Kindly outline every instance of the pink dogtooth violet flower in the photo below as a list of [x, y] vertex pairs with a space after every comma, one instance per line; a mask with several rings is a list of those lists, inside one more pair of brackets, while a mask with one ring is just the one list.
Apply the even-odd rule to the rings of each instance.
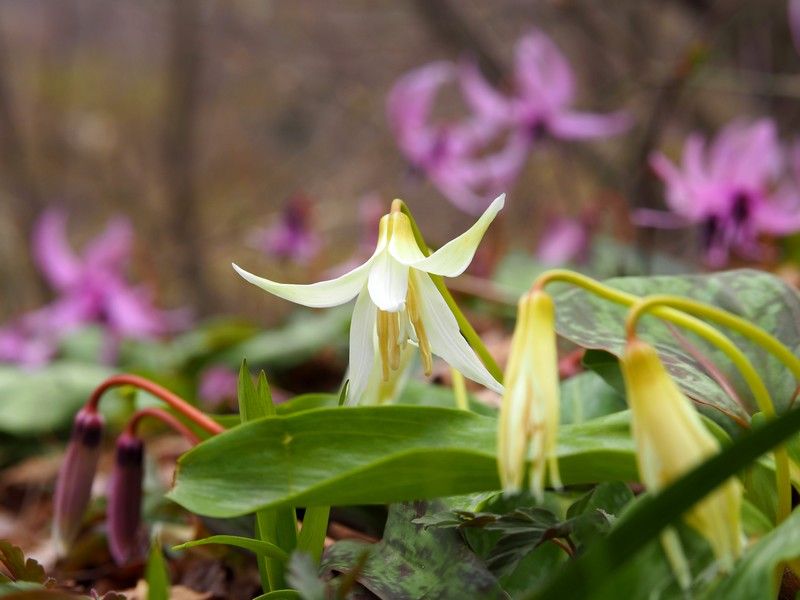
[[[511, 185], [517, 178], [527, 156], [527, 145], [517, 136], [508, 135], [504, 141], [505, 133], [499, 125], [478, 115], [472, 115], [450, 122], [435, 121], [432, 116], [435, 101], [441, 87], [457, 81], [458, 71], [454, 63], [439, 61], [418, 68], [401, 77], [392, 88], [387, 99], [387, 112], [389, 124], [401, 151], [414, 168], [425, 175], [444, 196], [460, 209], [473, 214], [480, 213], [487, 205], [489, 200]], [[503, 141], [498, 150], [486, 151], [499, 140]]]
[[392, 374], [400, 369], [404, 351], [409, 343], [418, 346], [426, 373], [432, 372], [432, 355], [439, 356], [467, 377], [501, 394], [503, 387], [489, 372], [461, 334], [455, 317], [431, 278], [431, 274], [448, 277], [460, 276], [470, 263], [485, 232], [505, 203], [504, 195], [496, 198], [472, 227], [428, 256], [424, 256], [415, 239], [409, 217], [395, 208], [380, 219], [378, 242], [372, 256], [361, 265], [337, 278], [308, 285], [278, 283], [252, 274], [234, 264], [233, 268], [247, 281], [279, 297], [305, 306], [317, 308], [336, 306], [356, 298], [350, 331], [348, 404], [360, 403], [374, 369], [379, 369], [383, 381], [390, 381]]
[[732, 250], [745, 258], [757, 258], [763, 255], [763, 246], [758, 242], [761, 235], [784, 236], [800, 230], [800, 159], [800, 148], [795, 147], [786, 152], [779, 142], [776, 125], [771, 119], [765, 118], [752, 122], [737, 120], [727, 125], [710, 142], [699, 134], [691, 134], [685, 142], [680, 165], [676, 165], [661, 153], [654, 153], [650, 160], [652, 168], [666, 186], [666, 204], [672, 214], [646, 210], [634, 214], [634, 222], [641, 225], [671, 227], [692, 224], [700, 227], [706, 262], [713, 267], [724, 266]]
[[483, 119], [516, 129], [525, 134], [530, 142], [535, 142], [544, 135], [563, 140], [575, 140], [615, 136], [628, 130], [632, 124], [631, 116], [623, 111], [606, 114], [577, 111], [572, 108], [576, 94], [573, 70], [568, 60], [550, 38], [541, 31], [533, 29], [516, 43], [511, 93], [506, 94], [496, 88], [485, 79], [474, 62], [463, 62], [460, 67], [460, 79], [465, 99], [475, 112]]
[[107, 520], [108, 540], [113, 560], [120, 565], [124, 565], [137, 557], [141, 549], [140, 538], [142, 487], [144, 472], [144, 448], [143, 441], [135, 435], [126, 431], [117, 438], [114, 463], [108, 484], [107, 499]]
[[153, 305], [150, 290], [144, 287], [134, 287], [127, 280], [124, 272], [132, 252], [133, 234], [130, 223], [126, 219], [118, 218], [109, 223], [104, 232], [88, 243], [80, 255], [76, 254], [66, 238], [66, 213], [50, 208], [39, 219], [33, 233], [33, 252], [35, 261], [45, 279], [59, 295], [51, 304], [22, 316], [0, 331], [0, 360], [31, 366], [39, 366], [49, 361], [55, 353], [61, 336], [82, 325], [96, 323], [105, 327], [107, 337], [104, 352], [105, 362], [113, 362], [119, 340], [124, 337], [150, 338], [179, 330], [188, 324], [188, 314], [184, 311], [161, 311]]
[[252, 237], [253, 246], [261, 250], [268, 255], [278, 259], [295, 261], [299, 263], [306, 263], [315, 257], [319, 252], [321, 245], [320, 239], [313, 227], [313, 203], [311, 199], [303, 194], [295, 194], [289, 198], [276, 222], [268, 228], [257, 230]]
[[79, 532], [84, 514], [89, 504], [92, 487], [100, 454], [104, 425], [102, 416], [96, 412], [83, 409], [75, 417], [71, 436], [63, 463], [59, 471], [55, 489], [54, 502], [53, 537], [56, 550], [59, 556], [63, 556]]

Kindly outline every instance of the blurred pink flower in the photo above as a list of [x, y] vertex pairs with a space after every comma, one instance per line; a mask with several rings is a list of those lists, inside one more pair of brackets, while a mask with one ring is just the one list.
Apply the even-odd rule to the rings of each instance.
[[222, 366], [212, 366], [207, 369], [201, 374], [198, 389], [198, 398], [206, 408], [217, 408], [221, 405], [229, 401], [236, 399], [238, 394], [238, 373], [230, 368]]
[[474, 62], [463, 62], [460, 68], [460, 78], [465, 98], [477, 115], [491, 122], [517, 129], [533, 142], [545, 135], [567, 140], [571, 140], [613, 136], [625, 132], [633, 124], [630, 115], [625, 112], [602, 114], [576, 111], [570, 108], [575, 99], [575, 83], [572, 69], [567, 59], [549, 37], [539, 30], [532, 30], [518, 41], [516, 45], [512, 89], [509, 95], [498, 90], [485, 79]]
[[118, 341], [124, 337], [148, 338], [176, 331], [189, 323], [186, 311], [162, 311], [154, 307], [149, 288], [130, 286], [123, 272], [130, 258], [133, 235], [129, 221], [119, 218], [113, 220], [102, 233], [88, 244], [81, 255], [77, 255], [68, 242], [66, 234], [66, 214], [51, 208], [40, 217], [33, 234], [33, 252], [35, 261], [47, 281], [59, 295], [51, 304], [27, 314], [0, 331], [0, 360], [31, 366], [43, 364], [52, 357], [62, 335], [84, 324], [97, 323], [105, 328], [107, 336], [104, 360], [113, 362]]
[[764, 118], [751, 123], [737, 120], [724, 127], [710, 143], [700, 134], [691, 134], [685, 143], [680, 168], [659, 152], [651, 156], [651, 166], [666, 185], [666, 202], [673, 215], [660, 216], [656, 211], [642, 211], [633, 216], [636, 224], [675, 226], [681, 218], [685, 223], [699, 225], [702, 229], [703, 246], [708, 264], [713, 267], [725, 265], [732, 250], [749, 259], [763, 256], [763, 249], [758, 237], [763, 234], [783, 236], [800, 230], [800, 148], [796, 147], [785, 152], [779, 141], [775, 124], [771, 119]]
[[[416, 69], [400, 78], [390, 92], [387, 102], [388, 120], [401, 150], [412, 166], [422, 172], [454, 205], [468, 212], [477, 213], [485, 209], [489, 201], [510, 187], [518, 175], [527, 156], [527, 145], [515, 136], [506, 134], [499, 125], [479, 115], [473, 115], [454, 122], [434, 122], [432, 118], [433, 104], [441, 87], [456, 81], [458, 73], [455, 65], [441, 60]], [[502, 141], [501, 149], [487, 152], [489, 146]]]
[[268, 228], [255, 231], [252, 240], [252, 245], [272, 257], [306, 263], [315, 257], [320, 250], [321, 242], [313, 226], [313, 203], [310, 198], [302, 194], [295, 194], [289, 198], [276, 222]]
[[584, 259], [589, 249], [590, 239], [590, 229], [585, 220], [565, 217], [558, 217], [550, 221], [537, 247], [536, 256], [539, 262], [548, 267], [563, 266], [575, 262], [579, 262]]

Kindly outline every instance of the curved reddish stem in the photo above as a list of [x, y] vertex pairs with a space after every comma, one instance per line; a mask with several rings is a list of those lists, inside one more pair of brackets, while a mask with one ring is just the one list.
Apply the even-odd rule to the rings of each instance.
[[197, 445], [201, 441], [199, 437], [182, 422], [170, 413], [162, 409], [154, 407], [149, 407], [137, 411], [131, 418], [126, 425], [125, 432], [136, 438], [136, 430], [139, 424], [144, 417], [153, 417], [163, 422], [185, 438], [193, 445]]
[[182, 414], [202, 428], [213, 434], [223, 433], [226, 429], [205, 414], [165, 388], [145, 378], [131, 374], [121, 374], [110, 377], [100, 384], [93, 392], [85, 406], [85, 411], [96, 412], [101, 397], [108, 389], [121, 386], [132, 386], [144, 390], [160, 399], [178, 412]]

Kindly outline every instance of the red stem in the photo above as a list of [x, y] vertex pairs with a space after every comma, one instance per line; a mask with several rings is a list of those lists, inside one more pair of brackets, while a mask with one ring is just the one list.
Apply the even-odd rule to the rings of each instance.
[[155, 383], [142, 377], [131, 374], [120, 374], [108, 378], [96, 388], [85, 405], [85, 410], [96, 413], [101, 396], [110, 388], [121, 386], [132, 386], [143, 390], [157, 397], [205, 430], [213, 434], [218, 434], [226, 431], [223, 427], [201, 411], [186, 402], [175, 394]]
[[153, 417], [163, 422], [185, 438], [193, 445], [197, 445], [201, 441], [199, 437], [182, 422], [170, 413], [162, 409], [154, 407], [150, 407], [139, 410], [135, 413], [127, 423], [125, 430], [129, 435], [136, 437], [136, 428], [144, 417]]

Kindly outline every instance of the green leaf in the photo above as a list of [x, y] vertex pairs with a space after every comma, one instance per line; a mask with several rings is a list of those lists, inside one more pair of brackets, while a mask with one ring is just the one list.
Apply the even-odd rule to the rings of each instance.
[[728, 600], [771, 600], [778, 597], [778, 590], [784, 562], [800, 557], [800, 511], [795, 510], [788, 519], [746, 550], [743, 556], [732, 573], [709, 591], [707, 598], [724, 598]]
[[391, 506], [382, 542], [374, 544], [351, 540], [336, 543], [326, 551], [322, 567], [329, 571], [346, 572], [353, 568], [365, 551], [369, 552], [366, 562], [355, 580], [380, 598], [468, 598], [477, 600], [502, 597], [503, 593], [497, 581], [476, 556], [470, 551], [457, 532], [432, 528], [428, 529], [412, 522], [426, 513], [427, 503], [418, 503]]
[[26, 370], [0, 365], [0, 431], [17, 435], [31, 435], [65, 428], [70, 423], [76, 412], [85, 401], [93, 390], [101, 381], [114, 373], [112, 369], [93, 364], [58, 361], [38, 370]]
[[[276, 509], [258, 510], [255, 515], [256, 521], [255, 531], [260, 540], [281, 550], [285, 557], [278, 562], [271, 556], [258, 554], [258, 562], [264, 591], [283, 588], [285, 584], [284, 574], [285, 566], [283, 562], [296, 545], [296, 516], [293, 507], [281, 507]], [[242, 423], [260, 418], [274, 415], [275, 411], [265, 373], [260, 371], [257, 387], [253, 382], [247, 367], [247, 362], [243, 361], [240, 369], [238, 385], [238, 395], [240, 414]]]
[[[704, 275], [617, 278], [604, 282], [611, 286], [637, 295], [668, 294], [687, 297], [711, 304], [741, 316], [774, 335], [796, 353], [800, 350], [800, 297], [790, 286], [771, 274], [753, 270], [738, 270]], [[753, 409], [745, 410], [728, 395], [687, 348], [681, 337], [709, 358], [732, 384], [744, 401], [754, 408], [755, 403], [739, 374], [723, 354], [692, 334], [676, 329], [653, 316], [644, 316], [638, 329], [641, 337], [656, 346], [669, 372], [687, 395], [745, 419]], [[625, 343], [623, 322], [628, 309], [572, 287], [561, 287], [555, 295], [558, 333], [584, 348], [600, 349], [620, 357]], [[726, 331], [748, 356], [764, 379], [779, 412], [787, 408], [794, 394], [795, 383], [781, 363], [752, 343], [733, 332]], [[720, 411], [712, 410], [708, 415], [720, 419]]]
[[181, 550], [204, 545], [215, 544], [219, 544], [238, 547], [248, 550], [259, 556], [263, 556], [282, 561], [288, 560], [288, 555], [276, 545], [269, 542], [245, 537], [229, 535], [215, 535], [204, 538], [187, 542], [173, 547], [174, 550]]
[[631, 559], [640, 549], [651, 541], [669, 524], [676, 521], [695, 503], [732, 476], [800, 430], [800, 409], [795, 409], [756, 429], [744, 434], [722, 451], [691, 471], [658, 494], [640, 498], [608, 536], [597, 540], [589, 546], [584, 554], [557, 572], [545, 588], [525, 594], [522, 598], [585, 598]]
[[304, 597], [296, 590], [287, 588], [285, 589], [276, 590], [262, 594], [254, 598], [253, 600], [300, 600]]
[[154, 536], [151, 542], [151, 546], [146, 568], [145, 576], [148, 586], [148, 600], [168, 600], [170, 593], [170, 583], [166, 565], [157, 536]]
[[[270, 417], [240, 426], [203, 442], [181, 457], [171, 498], [191, 511], [203, 515], [229, 517], [284, 504], [293, 506], [379, 504], [499, 489], [496, 459], [496, 419], [454, 409], [406, 406], [365, 407], [361, 406], [311, 410], [291, 415]], [[565, 484], [590, 483], [606, 480], [635, 480], [637, 476], [627, 411], [580, 424], [563, 426], [557, 451], [562, 480]]]
[[627, 406], [624, 396], [604, 381], [597, 373], [589, 372], [583, 372], [567, 379], [561, 383], [561, 402], [560, 419], [562, 424], [585, 422], [606, 415], [625, 410]]
[[[54, 583], [47, 576], [43, 567], [34, 559], [25, 557], [23, 551], [18, 547], [5, 540], [0, 540], [0, 562], [6, 569], [14, 582], [26, 582], [44, 585], [48, 587]], [[0, 572], [1, 581], [6, 582], [10, 581]]]

